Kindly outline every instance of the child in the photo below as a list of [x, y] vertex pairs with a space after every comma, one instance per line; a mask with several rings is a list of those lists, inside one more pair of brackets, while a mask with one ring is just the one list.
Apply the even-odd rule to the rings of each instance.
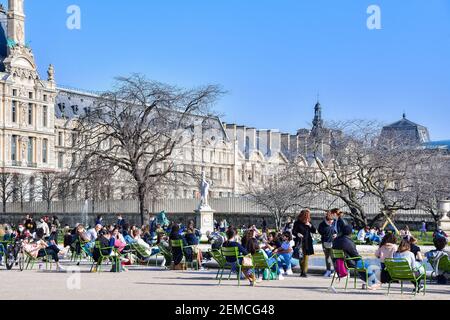
[[286, 271], [285, 272], [286, 275], [291, 275], [293, 274], [291, 261], [292, 257], [293, 251], [291, 243], [292, 239], [292, 234], [289, 232], [284, 232], [281, 237], [282, 241], [281, 246], [280, 248], [274, 250], [274, 253], [278, 254], [279, 258], [280, 258], [279, 263], [279, 267], [281, 268], [285, 267]]

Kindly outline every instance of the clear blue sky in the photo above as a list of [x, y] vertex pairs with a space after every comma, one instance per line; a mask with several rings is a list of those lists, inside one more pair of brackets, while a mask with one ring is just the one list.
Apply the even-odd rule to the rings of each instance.
[[[113, 77], [138, 72], [145, 74], [150, 78], [187, 87], [217, 82], [229, 92], [217, 105], [217, 110], [224, 115], [223, 121], [262, 128], [275, 128], [292, 133], [310, 123], [317, 94], [319, 91], [325, 119], [376, 119], [388, 123], [397, 121], [405, 110], [409, 119], [429, 127], [433, 140], [450, 139], [450, 0], [327, 0], [104, 0], [26, 0], [25, 5], [28, 17], [27, 38], [33, 48], [41, 75], [45, 75], [47, 64], [54, 63], [58, 83], [86, 89], [106, 89], [111, 85]], [[82, 12], [82, 29], [77, 32], [66, 29], [66, 8], [72, 4], [80, 5]], [[371, 4], [378, 4], [382, 11], [382, 30], [368, 30], [366, 26], [367, 8]]]

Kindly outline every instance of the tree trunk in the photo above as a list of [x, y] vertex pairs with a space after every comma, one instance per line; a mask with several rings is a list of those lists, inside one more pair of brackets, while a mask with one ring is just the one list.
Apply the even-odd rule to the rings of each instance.
[[139, 211], [141, 219], [141, 224], [142, 226], [145, 225], [145, 217], [144, 217], [146, 210], [146, 205], [145, 201], [146, 197], [146, 189], [144, 184], [138, 184], [138, 193], [139, 207]]

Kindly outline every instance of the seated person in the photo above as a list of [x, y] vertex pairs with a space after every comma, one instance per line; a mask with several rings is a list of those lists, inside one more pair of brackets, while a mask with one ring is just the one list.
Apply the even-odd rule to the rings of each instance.
[[[249, 254], [246, 248], [245, 248], [240, 244], [236, 241], [236, 230], [233, 228], [229, 228], [226, 232], [227, 240], [223, 243], [223, 247], [226, 248], [237, 247], [239, 256], [245, 256]], [[251, 285], [255, 285], [256, 281], [256, 277], [250, 269], [246, 270], [243, 270], [244, 276], [249, 280]], [[228, 257], [227, 255], [226, 259], [227, 263], [231, 265], [232, 271], [236, 272], [237, 270], [236, 265], [237, 267], [237, 261], [235, 257]], [[242, 258], [239, 258], [239, 262], [242, 266]]]
[[87, 232], [87, 234], [91, 242], [93, 241], [95, 242], [98, 236], [98, 232], [103, 228], [102, 225], [98, 224], [93, 228], [89, 229]]
[[[347, 258], [352, 258], [361, 257], [357, 250], [355, 243], [351, 240], [352, 234], [352, 226], [347, 225], [342, 228], [342, 234], [333, 241], [333, 250], [342, 250]], [[373, 266], [369, 266], [367, 262], [364, 262], [364, 266], [361, 259], [356, 260], [348, 260], [347, 265], [352, 268], [366, 268], [368, 271], [368, 276], [369, 290], [376, 290], [381, 287], [377, 279], [375, 271]], [[366, 274], [360, 271], [359, 275], [362, 280], [366, 282]]]
[[111, 236], [114, 240], [114, 246], [120, 253], [124, 252], [128, 250], [129, 251], [130, 249], [125, 240], [123, 236], [119, 231], [119, 228], [115, 227], [117, 228], [114, 228], [111, 234]]
[[[394, 255], [394, 259], [397, 259], [406, 260], [411, 268], [416, 274], [417, 278], [418, 277], [424, 274], [425, 270], [424, 266], [417, 261], [415, 256], [411, 251], [411, 246], [408, 240], [404, 239], [403, 239], [398, 247], [397, 251]], [[418, 292], [423, 289], [423, 285], [419, 283], [419, 287], [414, 289]]]
[[416, 261], [421, 262], [424, 260], [424, 257], [419, 246], [417, 244], [418, 241], [412, 236], [410, 236], [410, 237], [406, 239], [410, 243], [410, 247], [411, 247], [410, 251], [414, 254]]
[[292, 262], [293, 250], [291, 242], [292, 240], [292, 234], [287, 231], [282, 234], [281, 239], [282, 241], [280, 246], [274, 250], [273, 249], [273, 253], [278, 255], [279, 259], [278, 261], [279, 263], [279, 267], [281, 270], [285, 270], [285, 274], [287, 275], [291, 275], [293, 274], [292, 267]]
[[264, 243], [261, 248], [265, 251], [268, 256], [271, 257], [273, 254], [274, 250], [275, 250], [281, 247], [282, 243], [281, 242], [278, 238], [278, 236], [277, 232], [271, 232], [267, 235], [267, 239]]
[[[170, 241], [175, 240], [182, 240], [183, 244], [183, 246], [188, 246], [188, 245], [185, 238], [180, 234], [180, 227], [177, 223], [172, 226], [171, 232], [169, 236]], [[175, 269], [178, 269], [181, 262], [183, 258], [183, 253], [180, 247], [172, 247], [171, 249], [173, 262], [174, 262]]]
[[220, 232], [215, 231], [211, 233], [208, 231], [206, 234], [207, 237], [209, 242], [211, 245], [212, 250], [220, 250], [225, 240], [225, 239], [221, 234]]
[[58, 255], [62, 256], [63, 257], [66, 255], [70, 248], [70, 246], [64, 247], [58, 245], [58, 235], [57, 226], [55, 225], [51, 225], [50, 234], [47, 241], [49, 248], [51, 248], [58, 253]]
[[194, 226], [193, 225], [189, 225], [186, 231], [185, 238], [188, 245], [193, 247], [187, 248], [185, 249], [185, 253], [187, 257], [191, 257], [187, 259], [191, 261], [192, 261], [193, 257], [194, 256], [195, 256], [199, 267], [200, 266], [201, 266], [203, 258], [202, 253], [198, 246], [199, 244], [199, 239], [196, 235]]
[[152, 247], [152, 246], [142, 239], [141, 234], [142, 236], [142, 230], [138, 228], [135, 228], [132, 232], [132, 237], [134, 241], [135, 244], [143, 248], [145, 251], [147, 255], [153, 255], [158, 253], [159, 251], [160, 250], [156, 247]]
[[377, 232], [375, 228], [373, 228], [369, 230], [368, 234], [366, 234], [367, 241], [370, 243], [377, 243], [377, 244], [381, 243], [381, 239]]
[[368, 227], [364, 227], [366, 228], [362, 228], [358, 233], [357, 236], [357, 240], [360, 242], [365, 243], [366, 241], [366, 236], [368, 232], [370, 229]]
[[386, 269], [385, 264], [385, 260], [393, 258], [398, 249], [397, 243], [397, 239], [394, 233], [389, 232], [383, 239], [379, 247], [375, 253], [375, 256], [380, 259], [381, 267], [380, 279], [381, 283], [388, 283], [390, 279], [389, 273]]
[[[26, 253], [33, 258], [37, 258], [50, 256], [55, 262], [57, 271], [66, 271], [62, 267], [59, 262], [58, 251], [56, 251], [54, 247], [50, 246], [42, 239], [34, 241], [24, 240], [23, 244], [23, 248]], [[43, 229], [40, 234], [43, 238], [44, 234]]]
[[438, 266], [439, 259], [443, 257], [449, 257], [449, 252], [446, 252], [445, 249], [447, 245], [447, 239], [444, 237], [436, 237], [433, 242], [436, 249], [426, 253], [425, 256], [430, 264], [431, 264], [436, 273], [438, 284], [447, 284], [450, 279], [450, 273], [439, 269]]
[[[122, 270], [122, 266], [119, 262], [119, 258], [117, 254], [113, 250], [115, 240], [111, 235], [111, 233], [106, 230], [102, 229], [98, 234], [97, 242], [100, 244], [100, 248], [96, 245], [93, 251], [93, 257], [94, 261], [98, 263], [100, 259], [101, 255], [111, 257], [112, 263], [112, 267], [111, 272], [118, 272]], [[96, 272], [96, 267], [94, 267], [93, 272]], [[120, 266], [118, 271], [116, 266]]]
[[[162, 251], [164, 259], [161, 265], [161, 267], [165, 267], [167, 262], [167, 261], [171, 261], [172, 257], [170, 253], [170, 245], [168, 236], [163, 232], [159, 232], [161, 233], [157, 233], [157, 240], [156, 245], [159, 250]], [[161, 247], [165, 249], [166, 250], [163, 250], [159, 249]]]
[[448, 235], [441, 229], [436, 230], [433, 234], [433, 239], [437, 238], [442, 237], [446, 239], [448, 238]]

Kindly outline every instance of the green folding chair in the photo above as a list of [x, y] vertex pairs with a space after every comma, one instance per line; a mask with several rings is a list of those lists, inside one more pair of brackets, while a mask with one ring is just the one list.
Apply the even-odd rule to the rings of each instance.
[[227, 262], [225, 258], [219, 250], [211, 250], [209, 251], [214, 260], [217, 262], [218, 266], [218, 271], [216, 275], [216, 280], [220, 278], [219, 277], [220, 272], [226, 269], [231, 269], [231, 266], [227, 265]]
[[158, 246], [160, 252], [156, 254], [155, 258], [156, 260], [155, 266], [157, 266], [159, 256], [163, 256], [163, 258], [167, 261], [165, 262], [170, 264], [173, 258], [172, 254], [164, 245], [160, 243]]
[[[146, 262], [146, 265], [149, 266], [150, 264], [150, 259], [153, 255], [147, 253], [146, 249], [137, 243], [130, 243], [129, 245], [133, 252], [138, 258], [137, 262], [140, 260]], [[156, 262], [155, 267], [157, 264], [157, 259]]]
[[[422, 274], [417, 275], [415, 270], [414, 272], [406, 259], [399, 259], [393, 258], [395, 259], [386, 259], [385, 262], [386, 269], [390, 275], [390, 279], [388, 287], [388, 296], [390, 293], [391, 282], [400, 282], [401, 286], [401, 294], [403, 294], [403, 289], [404, 285], [403, 284], [405, 281], [415, 283], [415, 288], [419, 288], [419, 282], [424, 279], [424, 285], [423, 294], [426, 295], [426, 271]], [[415, 290], [413, 295], [417, 295], [417, 290]]]
[[[345, 289], [346, 291], [348, 287], [348, 282], [352, 271], [354, 278], [354, 289], [357, 289], [357, 279], [359, 273], [364, 273], [365, 275], [366, 291], [368, 288], [368, 270], [364, 267], [360, 268], [356, 267], [350, 267], [348, 263], [350, 261], [356, 261], [361, 260], [363, 266], [365, 265], [364, 261], [362, 257], [356, 257], [350, 258], [346, 257], [343, 250], [338, 250], [332, 249], [332, 256], [334, 262], [338, 259], [343, 259], [345, 267], [348, 271], [346, 278]], [[332, 278], [331, 287], [333, 287], [334, 282], [336, 278], [340, 278], [336, 271], [336, 266]]]
[[[97, 262], [93, 261], [90, 271], [92, 272], [94, 268], [94, 266], [96, 267], [96, 271], [99, 272], [101, 271], [102, 263], [106, 261], [110, 261], [115, 264], [116, 270], [120, 270], [120, 255], [115, 247], [103, 247], [99, 241], [96, 241], [95, 244], [94, 251], [97, 247], [99, 251], [99, 257]], [[112, 253], [113, 251], [116, 255], [114, 256], [109, 255], [111, 254], [105, 254], [104, 255], [103, 250], [107, 250]]]
[[50, 271], [52, 268], [52, 256], [48, 255], [45, 249], [41, 249], [45, 251], [45, 255], [41, 257], [35, 257], [33, 256], [29, 253], [24, 250], [23, 251], [25, 255], [25, 270], [32, 270], [34, 267], [37, 261], [41, 260], [41, 261], [45, 262], [45, 269], [49, 271], [48, 266], [50, 266]]
[[[259, 251], [252, 255], [253, 265], [254, 268], [257, 273], [258, 277], [260, 276], [260, 271], [263, 270], [263, 272], [268, 269], [269, 275], [272, 271], [272, 269], [275, 265], [277, 275], [279, 272], [279, 268], [277, 260], [277, 255], [271, 256], [276, 260], [270, 264], [269, 263], [264, 254], [262, 251]], [[270, 280], [270, 277], [267, 279]]]
[[[242, 271], [243, 267], [240, 262], [240, 258], [244, 258], [244, 256], [239, 255], [239, 248], [237, 247], [222, 247], [221, 250], [222, 256], [226, 259], [227, 257], [232, 258], [236, 260], [235, 264], [237, 273], [238, 286], [240, 286], [240, 283]], [[232, 268], [232, 264], [231, 263], [227, 261], [225, 265], [230, 266], [230, 271], [228, 279], [231, 279]], [[220, 276], [219, 280], [219, 284], [220, 286], [222, 280], [224, 269], [223, 269]], [[246, 266], [246, 268], [252, 268], [254, 267], [250, 267]]]
[[441, 255], [438, 259], [434, 260], [428, 260], [429, 264], [433, 267], [433, 270], [431, 275], [431, 279], [432, 279], [441, 273], [450, 273], [450, 261], [448, 256], [446, 255]]
[[180, 248], [184, 258], [186, 265], [190, 265], [190, 267], [193, 271], [194, 267], [194, 263], [196, 265], [195, 269], [198, 270], [199, 268], [197, 260], [194, 256], [194, 251], [193, 253], [192, 260], [190, 261], [188, 261], [185, 250], [187, 248], [191, 248], [193, 252], [193, 247], [195, 246], [185, 246], [182, 239], [179, 240], [171, 240], [170, 243], [172, 249], [175, 248]]

